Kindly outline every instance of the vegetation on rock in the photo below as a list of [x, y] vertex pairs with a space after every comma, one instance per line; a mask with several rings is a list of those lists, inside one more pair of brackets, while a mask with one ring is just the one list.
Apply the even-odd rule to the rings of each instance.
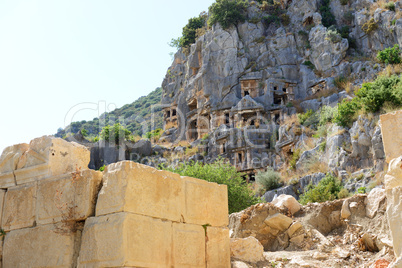
[[228, 195], [229, 213], [237, 212], [259, 202], [260, 200], [254, 196], [252, 191], [244, 181], [241, 174], [237, 172], [236, 168], [221, 159], [213, 163], [209, 164], [202, 164], [198, 162], [187, 164], [182, 164], [175, 167], [164, 167], [165, 169], [179, 174], [183, 176], [188, 176], [209, 181], [227, 185], [228, 189]]
[[232, 25], [236, 25], [240, 22], [244, 22], [246, 18], [246, 9], [248, 6], [248, 1], [238, 0], [218, 0], [209, 7], [210, 17], [207, 23], [211, 26], [218, 22], [221, 25], [223, 29], [227, 29]]
[[397, 64], [401, 63], [401, 55], [400, 57], [401, 52], [398, 44], [395, 44], [393, 47], [387, 48], [383, 50], [378, 52], [377, 57], [378, 60], [383, 63], [390, 64]]
[[170, 46], [179, 48], [186, 47], [190, 46], [191, 44], [195, 43], [197, 37], [197, 30], [202, 28], [205, 26], [207, 15], [206, 13], [202, 13], [197, 17], [196, 17], [189, 19], [188, 24], [184, 27], [182, 32], [182, 36], [176, 39], [172, 39], [170, 43]]
[[280, 187], [281, 185], [281, 177], [280, 173], [276, 172], [272, 168], [268, 167], [266, 171], [262, 172], [258, 172], [255, 177], [257, 183], [263, 187], [265, 191], [267, 191], [275, 189]]

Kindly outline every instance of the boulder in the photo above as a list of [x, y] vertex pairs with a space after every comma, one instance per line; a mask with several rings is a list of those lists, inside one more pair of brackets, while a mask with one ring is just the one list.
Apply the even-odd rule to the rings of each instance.
[[385, 199], [386, 199], [386, 191], [383, 189], [377, 188], [375, 188], [371, 190], [367, 197], [366, 202], [366, 216], [370, 218], [373, 218], [377, 212], [381, 202]]
[[278, 213], [268, 217], [263, 222], [272, 228], [273, 228], [280, 231], [284, 231], [287, 230], [292, 223], [293, 221], [292, 219], [280, 213]]
[[301, 207], [300, 203], [292, 196], [290, 195], [286, 195], [282, 194], [272, 201], [272, 202], [274, 205], [282, 209], [287, 208], [288, 210], [292, 215], [300, 211]]
[[264, 260], [264, 255], [263, 257], [264, 249], [260, 242], [255, 238], [250, 236], [250, 237], [245, 238], [231, 239], [230, 245], [231, 253], [231, 257], [244, 261], [254, 263]]
[[381, 126], [382, 137], [385, 151], [386, 160], [388, 163], [392, 160], [402, 155], [402, 140], [395, 137], [400, 137], [400, 133], [402, 133], [402, 110], [386, 114], [380, 116]]
[[346, 219], [350, 217], [351, 213], [349, 207], [349, 200], [347, 199], [345, 200], [344, 201], [342, 207], [341, 213], [341, 217], [344, 219]]

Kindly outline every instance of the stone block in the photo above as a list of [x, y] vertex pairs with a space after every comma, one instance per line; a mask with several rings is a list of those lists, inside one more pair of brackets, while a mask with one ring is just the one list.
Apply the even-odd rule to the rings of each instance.
[[188, 177], [182, 177], [185, 191], [185, 211], [184, 218], [186, 223], [202, 225], [208, 224], [212, 226], [222, 227], [227, 226], [229, 221], [228, 204], [228, 199], [227, 186]]
[[254, 263], [264, 260], [264, 249], [260, 242], [255, 238], [251, 236], [250, 237], [244, 238], [231, 239], [230, 244], [231, 257], [243, 261]]
[[51, 179], [42, 180], [38, 182], [38, 191], [36, 212], [37, 222], [39, 224], [48, 224], [54, 222], [59, 222], [62, 220], [84, 220], [90, 216], [94, 216], [97, 196], [102, 180], [102, 172], [91, 170], [85, 170], [64, 175]]
[[77, 254], [75, 242], [77, 237], [80, 235], [77, 233], [61, 234], [57, 232], [57, 227], [53, 224], [11, 231], [5, 237], [3, 252], [3, 268], [26, 267], [74, 267], [74, 260]]
[[230, 243], [229, 232], [228, 228], [216, 227], [207, 227], [206, 248], [206, 268], [230, 268]]
[[387, 216], [390, 229], [393, 242], [394, 251], [397, 258], [402, 256], [402, 230], [401, 226], [402, 218], [402, 186], [400, 186], [395, 188], [387, 190]]
[[4, 202], [5, 198], [6, 190], [0, 190], [0, 225], [2, 221], [2, 218], [4, 206]]
[[386, 114], [380, 116], [382, 137], [387, 164], [393, 159], [401, 156], [402, 148], [402, 110], [397, 111]]
[[293, 222], [292, 219], [280, 213], [277, 213], [273, 215], [268, 217], [264, 220], [264, 223], [271, 227], [280, 231], [284, 231], [287, 230], [292, 223]]
[[90, 151], [85, 147], [73, 142], [68, 142], [62, 139], [49, 136], [43, 136], [43, 137], [32, 140], [29, 145], [25, 144], [20, 144], [8, 147], [4, 150], [0, 160], [0, 188], [6, 188], [12, 186], [31, 182], [45, 178], [56, 176], [75, 171], [78, 168], [86, 169], [90, 160]]
[[177, 223], [173, 223], [173, 244], [172, 263], [172, 267], [205, 267], [205, 231], [203, 227], [198, 225], [185, 224]]
[[131, 212], [137, 214], [179, 222], [182, 220], [184, 211], [184, 194], [182, 184], [182, 180], [179, 175], [165, 171], [159, 171], [153, 168], [130, 161], [123, 161], [107, 166], [104, 173], [103, 186], [99, 194], [96, 209], [96, 216], [119, 212]]
[[10, 146], [4, 149], [0, 157], [0, 188], [6, 188], [11, 187], [16, 185], [14, 173], [15, 168], [16, 169], [18, 162], [20, 158], [28, 149], [29, 145], [25, 143]]
[[168, 221], [164, 221], [145, 216], [122, 212], [109, 215], [88, 218], [85, 223], [82, 239], [81, 248], [78, 261], [78, 267], [171, 267], [172, 231], [172, 223]]
[[2, 228], [6, 231], [30, 227], [34, 226], [35, 219], [36, 199], [37, 187], [37, 183], [32, 183], [24, 185], [12, 187], [8, 189], [5, 195], [4, 206], [2, 220]]

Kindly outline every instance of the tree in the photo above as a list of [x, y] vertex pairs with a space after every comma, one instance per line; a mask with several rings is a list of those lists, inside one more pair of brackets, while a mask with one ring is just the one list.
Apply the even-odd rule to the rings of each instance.
[[246, 18], [246, 10], [248, 6], [248, 1], [240, 0], [218, 0], [209, 7], [210, 17], [208, 23], [210, 25], [214, 25], [215, 23], [219, 23], [223, 29], [227, 29], [232, 25], [236, 25], [240, 22], [244, 22]]

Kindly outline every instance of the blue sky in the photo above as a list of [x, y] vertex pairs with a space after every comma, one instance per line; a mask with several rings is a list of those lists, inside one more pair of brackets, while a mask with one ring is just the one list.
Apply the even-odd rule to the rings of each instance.
[[1, 0], [0, 8], [0, 153], [6, 146], [24, 142], [28, 143], [31, 139], [44, 135], [54, 134], [58, 128], [65, 126], [66, 117], [74, 120], [89, 120], [100, 115], [96, 105], [101, 101], [110, 110], [131, 102], [160, 86], [171, 61], [169, 53], [176, 50], [167, 45], [171, 39], [180, 36], [183, 27], [189, 19], [208, 9], [215, 0], [200, 0], [196, 1], [180, 0], [162, 1], [116, 0]]

